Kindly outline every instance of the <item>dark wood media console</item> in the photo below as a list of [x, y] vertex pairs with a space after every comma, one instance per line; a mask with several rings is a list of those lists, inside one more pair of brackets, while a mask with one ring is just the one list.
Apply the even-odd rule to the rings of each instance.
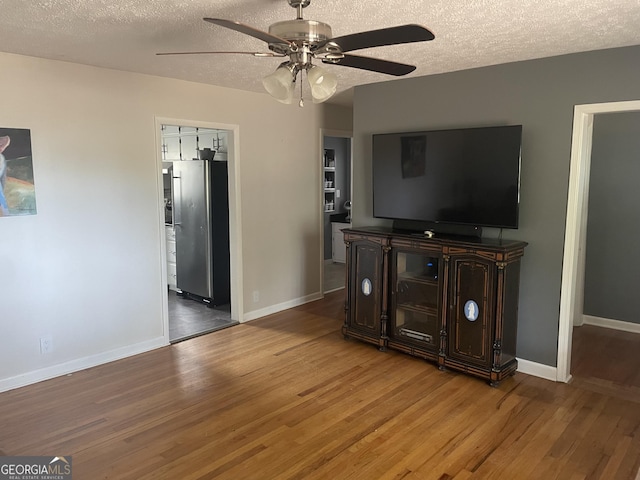
[[517, 369], [516, 350], [520, 264], [527, 242], [492, 239], [428, 237], [424, 235], [397, 232], [387, 228], [368, 227], [343, 230], [347, 251], [347, 283], [343, 335], [377, 345], [382, 350], [390, 348], [436, 362], [441, 369], [451, 368], [486, 379], [494, 386]]

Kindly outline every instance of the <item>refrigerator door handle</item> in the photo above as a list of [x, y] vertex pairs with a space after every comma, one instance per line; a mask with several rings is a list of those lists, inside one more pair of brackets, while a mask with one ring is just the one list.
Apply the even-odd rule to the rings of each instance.
[[180, 201], [173, 201], [174, 222], [174, 226], [181, 226], [181, 221], [182, 193], [181, 176], [173, 174], [173, 182], [174, 186], [173, 193]]

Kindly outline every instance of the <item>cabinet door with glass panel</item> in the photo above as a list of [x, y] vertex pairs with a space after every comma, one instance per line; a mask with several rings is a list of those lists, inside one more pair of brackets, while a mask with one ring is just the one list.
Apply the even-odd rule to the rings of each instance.
[[388, 333], [390, 346], [424, 358], [437, 359], [440, 343], [441, 318], [439, 309], [442, 284], [440, 280], [442, 267], [441, 256], [439, 250], [403, 249], [393, 249], [393, 260], [396, 267], [392, 269], [391, 304]]

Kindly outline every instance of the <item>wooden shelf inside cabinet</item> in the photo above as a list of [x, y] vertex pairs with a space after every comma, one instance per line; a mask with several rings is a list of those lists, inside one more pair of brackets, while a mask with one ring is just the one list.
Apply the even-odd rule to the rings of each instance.
[[[421, 308], [417, 308], [405, 305], [397, 305], [395, 315], [403, 314], [403, 320], [399, 325], [394, 326], [396, 331], [401, 337], [405, 336], [410, 339], [428, 343], [437, 348], [436, 338], [438, 333], [437, 323], [438, 309], [436, 308], [427, 309]], [[433, 326], [429, 329], [425, 321], [421, 320], [421, 316], [429, 316], [430, 313], [433, 318]]]
[[439, 251], [423, 250], [416, 244], [403, 245], [392, 239], [391, 268], [391, 307], [389, 315], [389, 347], [426, 359], [437, 360], [440, 343], [440, 316], [439, 305], [441, 288], [438, 280], [441, 262]]
[[437, 314], [437, 305], [427, 307], [413, 304], [403, 303], [396, 304], [396, 309], [399, 309], [412, 312], [420, 313]]
[[438, 280], [430, 277], [423, 276], [417, 273], [402, 273], [398, 275], [398, 280], [405, 280], [413, 282], [426, 284], [429, 285], [433, 285], [438, 286]]

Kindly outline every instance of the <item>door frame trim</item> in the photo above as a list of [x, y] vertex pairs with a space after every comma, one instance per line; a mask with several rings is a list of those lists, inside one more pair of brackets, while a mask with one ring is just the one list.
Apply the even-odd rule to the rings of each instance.
[[588, 197], [594, 115], [604, 113], [615, 113], [640, 111], [640, 100], [576, 105], [574, 111], [569, 182], [561, 285], [556, 381], [569, 382], [572, 378], [570, 373], [571, 363], [572, 331], [576, 318], [582, 317], [583, 309], [584, 271], [588, 206]]
[[158, 209], [158, 217], [160, 221], [161, 290], [163, 302], [162, 310], [163, 322], [163, 336], [169, 344], [169, 326], [168, 303], [166, 241], [164, 215], [164, 198], [162, 168], [162, 152], [161, 129], [162, 125], [170, 125], [225, 130], [229, 133], [227, 149], [229, 200], [230, 282], [230, 289], [231, 319], [240, 322], [244, 321], [243, 296], [243, 274], [241, 212], [240, 149], [240, 125], [180, 119], [154, 116], [156, 139], [156, 162]]
[[324, 297], [325, 293], [330, 293], [324, 291], [324, 236], [325, 232], [324, 225], [324, 173], [324, 141], [325, 137], [346, 138], [350, 140], [350, 189], [352, 199], [353, 197], [353, 132], [349, 130], [337, 130], [320, 128], [319, 134], [320, 138], [319, 145], [320, 145], [319, 158], [319, 177], [320, 181], [318, 183], [319, 193], [318, 195], [320, 207], [320, 218], [319, 222], [320, 240], [320, 288], [321, 296]]

